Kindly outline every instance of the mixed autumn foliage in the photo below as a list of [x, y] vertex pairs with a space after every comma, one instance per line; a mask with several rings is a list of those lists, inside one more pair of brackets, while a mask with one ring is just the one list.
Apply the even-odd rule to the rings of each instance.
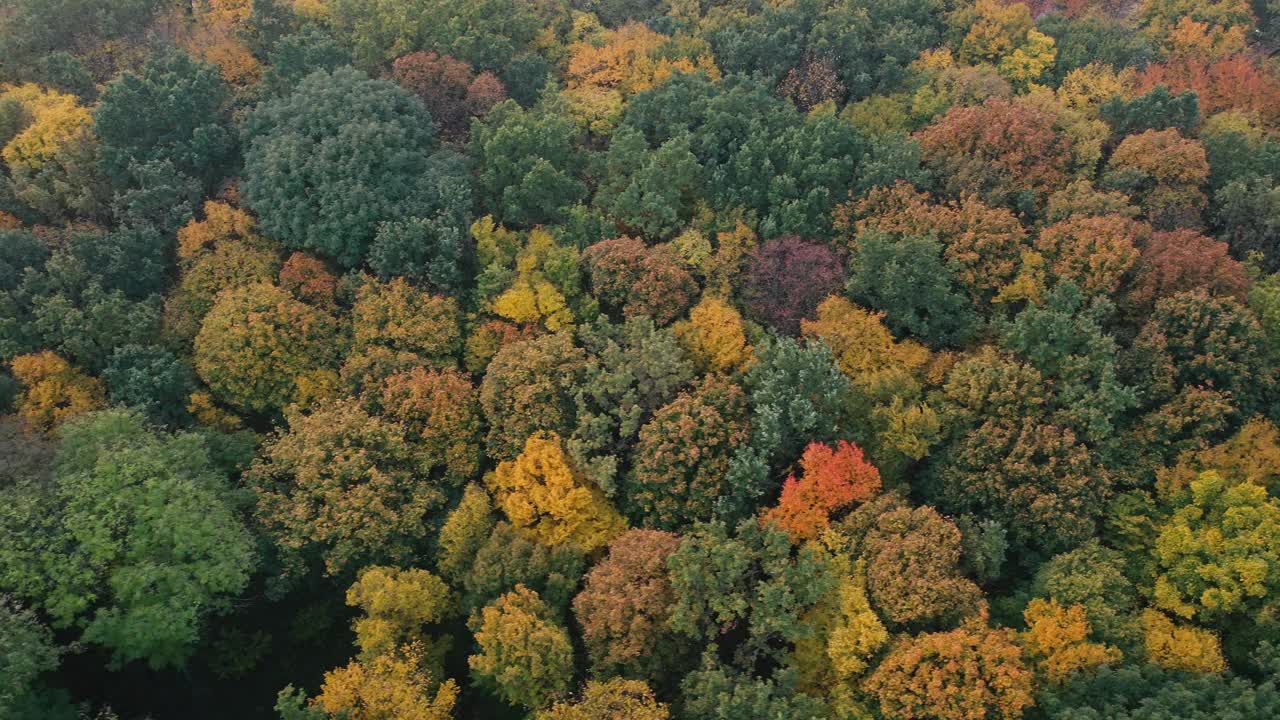
[[275, 718], [282, 720], [1054, 720], [1280, 718], [1280, 63], [1280, 2], [1230, 0], [11, 0], [0, 7], [0, 720]]

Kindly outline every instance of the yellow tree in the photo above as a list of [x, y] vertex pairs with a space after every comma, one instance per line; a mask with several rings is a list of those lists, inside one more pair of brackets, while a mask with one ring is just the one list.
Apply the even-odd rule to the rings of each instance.
[[217, 66], [223, 79], [229, 83], [240, 85], [252, 84], [261, 78], [261, 66], [252, 52], [240, 38], [240, 34], [249, 28], [249, 23], [253, 10], [254, 0], [192, 0], [191, 7], [192, 12], [182, 43], [192, 55]]
[[194, 365], [201, 378], [219, 398], [242, 409], [258, 412], [280, 409], [296, 398], [298, 379], [331, 366], [341, 352], [341, 334], [336, 320], [326, 312], [299, 302], [279, 287], [262, 282], [228, 289], [218, 294], [215, 304], [205, 316], [195, 340]]
[[666, 705], [657, 701], [652, 690], [642, 681], [619, 678], [612, 678], [606, 681], [592, 680], [588, 681], [579, 699], [571, 702], [560, 702], [534, 715], [533, 720], [668, 720], [670, 713]]
[[861, 397], [866, 415], [871, 421], [874, 440], [870, 449], [882, 472], [891, 476], [904, 468], [907, 460], [918, 460], [924, 456], [940, 428], [936, 412], [922, 401], [922, 377], [932, 357], [928, 349], [913, 341], [896, 342], [882, 321], [883, 314], [870, 312], [855, 305], [842, 296], [831, 296], [818, 306], [816, 320], [802, 320], [801, 328], [803, 335], [819, 338], [830, 347], [842, 372], [849, 377]]
[[819, 338], [830, 347], [838, 365], [857, 387], [872, 397], [885, 397], [897, 394], [910, 394], [919, 387], [918, 376], [930, 360], [930, 351], [914, 341], [897, 342], [882, 321], [883, 313], [869, 311], [854, 304], [842, 296], [832, 295], [818, 306], [816, 319], [800, 321], [803, 335]]
[[753, 349], [747, 342], [741, 314], [725, 300], [715, 296], [706, 296], [691, 310], [688, 320], [679, 322], [674, 328], [677, 338], [701, 371], [731, 373], [745, 368], [752, 361]]
[[810, 694], [827, 696], [838, 717], [859, 717], [859, 710], [857, 682], [870, 668], [873, 657], [889, 641], [889, 632], [871, 607], [866, 588], [866, 569], [864, 560], [850, 561], [848, 538], [830, 530], [816, 542], [828, 550], [834, 567], [839, 573], [840, 579], [831, 592], [824, 596], [803, 618], [815, 631], [796, 641], [793, 657], [800, 674], [801, 687]]
[[164, 330], [171, 336], [190, 342], [198, 332], [201, 322], [212, 306], [218, 293], [225, 289], [261, 282], [270, 282], [281, 268], [282, 258], [278, 247], [258, 234], [253, 216], [222, 201], [207, 201], [203, 207], [203, 220], [193, 219], [179, 229], [177, 254], [180, 275], [177, 287], [166, 297], [164, 313]]
[[109, 199], [109, 189], [98, 167], [97, 143], [91, 111], [81, 106], [73, 96], [27, 84], [8, 88], [0, 86], [0, 101], [20, 108], [20, 115], [8, 122], [18, 121], [16, 132], [0, 152], [11, 176], [13, 194], [24, 203], [52, 217], [76, 215], [93, 217]]
[[1096, 117], [1102, 104], [1114, 98], [1128, 98], [1132, 94], [1136, 79], [1133, 69], [1127, 68], [1118, 72], [1108, 64], [1095, 61], [1071, 71], [1064, 77], [1056, 92], [1059, 101], [1068, 109], [1083, 113], [1090, 117]]
[[568, 633], [551, 619], [551, 611], [536, 593], [520, 584], [487, 607], [471, 622], [480, 652], [469, 657], [468, 663], [479, 682], [494, 689], [501, 698], [513, 704], [531, 708], [542, 708], [566, 693], [573, 674], [573, 650]]
[[525, 530], [545, 545], [573, 544], [588, 552], [604, 546], [626, 529], [626, 522], [609, 503], [603, 493], [589, 482], [574, 465], [565, 450], [560, 438], [553, 433], [536, 433], [526, 440], [523, 451], [515, 460], [500, 463], [497, 468], [486, 476], [486, 482], [497, 502], [515, 527]]
[[1227, 668], [1218, 637], [1210, 631], [1192, 626], [1180, 626], [1161, 612], [1148, 609], [1143, 612], [1141, 618], [1144, 634], [1145, 649], [1149, 660], [1165, 668], [1191, 672], [1212, 673], [1221, 672]]
[[412, 286], [402, 278], [397, 277], [386, 283], [367, 278], [357, 291], [355, 303], [352, 308], [352, 336], [354, 353], [366, 353], [380, 348], [412, 359], [411, 366], [425, 364], [435, 367], [451, 367], [456, 365], [456, 357], [461, 349], [460, 313], [455, 299], [430, 294]]
[[353, 623], [358, 645], [363, 653], [369, 657], [390, 652], [397, 647], [417, 641], [425, 642], [426, 626], [441, 621], [451, 608], [452, 600], [448, 586], [440, 579], [427, 571], [419, 569], [401, 570], [393, 567], [371, 566], [362, 570], [358, 579], [348, 590], [346, 596], [347, 605], [360, 608], [365, 614]]
[[411, 645], [390, 653], [379, 655], [367, 661], [354, 661], [345, 667], [326, 673], [320, 695], [313, 701], [313, 705], [331, 715], [341, 714], [349, 720], [450, 720], [459, 689], [452, 679], [439, 685], [421, 666], [422, 650]]
[[470, 566], [479, 550], [488, 538], [493, 527], [492, 504], [487, 492], [476, 482], [467, 486], [457, 507], [449, 513], [440, 531], [438, 538], [439, 551], [436, 558], [436, 565], [440, 573], [456, 584]]
[[1052, 683], [1062, 683], [1078, 672], [1117, 662], [1121, 657], [1120, 650], [1107, 645], [1087, 641], [1091, 629], [1084, 606], [1074, 605], [1064, 608], [1055, 601], [1037, 598], [1030, 602], [1023, 613], [1028, 629], [1021, 634], [1023, 646], [1039, 671]]
[[[500, 317], [525, 326], [540, 326], [552, 332], [573, 327], [576, 313], [571, 304], [579, 290], [577, 272], [579, 260], [576, 248], [559, 246], [551, 234], [539, 227], [531, 231], [522, 243], [516, 233], [496, 225], [489, 216], [475, 222], [471, 229], [477, 244], [477, 254], [486, 268], [477, 281], [481, 298], [492, 297], [487, 308]], [[506, 282], [505, 287], [489, 287], [491, 275]]]
[[61, 357], [49, 351], [17, 356], [10, 362], [13, 375], [22, 386], [16, 404], [18, 414], [35, 427], [48, 431], [70, 419], [105, 406], [102, 382], [77, 370]]

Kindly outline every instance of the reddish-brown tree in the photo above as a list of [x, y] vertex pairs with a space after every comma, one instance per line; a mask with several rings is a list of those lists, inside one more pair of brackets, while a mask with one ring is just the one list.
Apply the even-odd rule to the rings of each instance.
[[839, 102], [843, 99], [846, 89], [837, 72], [833, 61], [829, 58], [808, 57], [798, 66], [791, 69], [779, 85], [778, 90], [779, 94], [791, 100], [801, 112], [807, 113], [815, 107], [825, 102]]
[[1071, 161], [1071, 143], [1067, 135], [1056, 128], [1057, 117], [1049, 111], [1015, 101], [993, 98], [979, 106], [955, 107], [939, 120], [917, 134], [927, 164], [941, 180], [948, 194], [958, 197], [965, 193], [973, 193], [994, 204], [1016, 207], [1025, 205], [1024, 198], [1038, 203], [1065, 182]]
[[837, 254], [825, 246], [803, 240], [796, 236], [787, 236], [762, 243], [749, 254], [747, 279], [743, 289], [748, 311], [758, 320], [788, 335], [798, 335], [801, 320], [814, 317], [818, 303], [840, 288], [844, 276], [843, 263]]
[[1071, 217], [1044, 228], [1035, 241], [1035, 248], [1046, 258], [1048, 271], [1053, 280], [1070, 281], [1087, 292], [1109, 293], [1115, 290], [1138, 256], [1138, 248], [1151, 233], [1147, 225], [1120, 215]]
[[632, 529], [621, 535], [610, 544], [608, 556], [588, 573], [584, 587], [574, 600], [573, 605], [593, 667], [599, 675], [617, 674], [659, 680], [680, 650], [677, 639], [666, 622], [675, 598], [666, 567], [667, 559], [681, 543], [675, 534], [654, 530]]
[[637, 238], [622, 237], [599, 242], [587, 249], [583, 256], [589, 271], [592, 288], [596, 296], [606, 308], [619, 310], [625, 316], [649, 315], [660, 325], [665, 325], [680, 317], [692, 303], [697, 293], [697, 284], [672, 251], [663, 246], [650, 248]]
[[1246, 268], [1240, 262], [1228, 256], [1228, 244], [1203, 235], [1193, 230], [1177, 230], [1166, 232], [1155, 232], [1143, 247], [1134, 269], [1134, 276], [1126, 298], [1135, 307], [1149, 309], [1162, 297], [1168, 297], [1180, 292], [1203, 288], [1213, 295], [1234, 297], [1238, 300], [1245, 300], [1251, 282]]
[[483, 115], [495, 105], [505, 99], [505, 87], [492, 73], [484, 72], [477, 76], [466, 62], [430, 51], [421, 51], [402, 56], [393, 62], [392, 75], [397, 83], [418, 95], [445, 137], [455, 139], [465, 138], [470, 117]]
[[880, 515], [864, 541], [864, 556], [867, 562], [867, 585], [872, 604], [885, 620], [898, 625], [922, 625], [966, 616], [979, 610], [983, 605], [981, 589], [960, 574], [961, 534], [955, 524], [927, 506], [911, 508], [904, 504]]
[[925, 634], [907, 639], [896, 646], [864, 684], [864, 689], [878, 700], [883, 717], [893, 720], [978, 720], [990, 718], [1014, 720], [1022, 717], [1024, 710], [1034, 704], [1034, 675], [1026, 666], [1013, 632], [1006, 629], [991, 629], [977, 622], [948, 632]]
[[1139, 77], [1137, 91], [1142, 94], [1162, 84], [1172, 92], [1179, 92], [1190, 89], [1196, 92], [1201, 111], [1207, 116], [1223, 110], [1233, 109], [1255, 112], [1270, 124], [1280, 121], [1280, 80], [1245, 55], [1236, 55], [1209, 62], [1194, 56], [1180, 56], [1163, 63], [1149, 65]]

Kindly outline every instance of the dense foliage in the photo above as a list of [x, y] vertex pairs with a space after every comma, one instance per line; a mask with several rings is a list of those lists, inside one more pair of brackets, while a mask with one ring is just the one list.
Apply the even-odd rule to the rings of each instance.
[[0, 3], [0, 720], [446, 720], [1143, 720], [1280, 718], [1280, 1], [1235, 0], [10, 0]]

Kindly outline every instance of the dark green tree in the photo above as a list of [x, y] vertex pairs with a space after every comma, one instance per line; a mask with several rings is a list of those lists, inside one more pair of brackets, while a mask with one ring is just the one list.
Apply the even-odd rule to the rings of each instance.
[[245, 163], [244, 197], [249, 208], [259, 215], [262, 233], [282, 241], [286, 246], [321, 253], [349, 268], [359, 264], [370, 248], [382, 222], [434, 217], [441, 209], [439, 174], [453, 166], [431, 163], [429, 155], [436, 143], [431, 120], [417, 97], [388, 81], [374, 80], [348, 67], [329, 72], [320, 70], [306, 77], [288, 96], [263, 102], [244, 123]]
[[227, 126], [228, 91], [216, 67], [195, 61], [182, 52], [167, 51], [154, 56], [137, 73], [127, 72], [107, 86], [95, 113], [95, 129], [99, 140], [104, 168], [120, 191], [131, 187], [131, 164], [168, 160], [181, 173], [196, 179], [209, 189], [222, 177], [235, 146], [234, 138]]
[[176, 357], [167, 349], [152, 345], [129, 345], [116, 348], [103, 372], [103, 379], [107, 385], [108, 395], [113, 404], [135, 408], [153, 422], [163, 426], [176, 427], [185, 424], [189, 419], [187, 407], [191, 393], [195, 390], [195, 376], [190, 366]]
[[468, 152], [476, 162], [478, 199], [482, 207], [505, 224], [528, 225], [563, 220], [568, 209], [586, 197], [587, 189], [578, 177], [584, 166], [585, 160], [577, 144], [578, 132], [572, 120], [548, 106], [527, 110], [514, 101], [504, 101], [493, 108], [483, 121], [474, 124]]
[[943, 258], [941, 242], [929, 236], [895, 236], [873, 232], [860, 234], [850, 265], [847, 289], [854, 302], [885, 312], [885, 323], [897, 334], [910, 333], [935, 346], [963, 345], [978, 328], [979, 319], [968, 298], [958, 284]]

